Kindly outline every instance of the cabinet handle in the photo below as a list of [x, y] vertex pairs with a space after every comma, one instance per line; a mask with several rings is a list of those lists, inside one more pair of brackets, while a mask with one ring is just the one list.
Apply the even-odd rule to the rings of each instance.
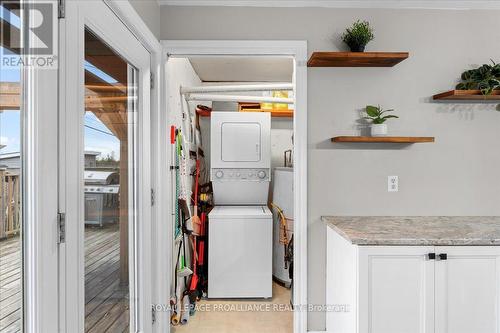
[[434, 253], [428, 253], [428, 255], [427, 255], [429, 260], [435, 260], [436, 258], [436, 254]]
[[445, 253], [441, 253], [443, 254], [439, 254], [439, 259], [442, 260], [447, 260], [447, 254]]

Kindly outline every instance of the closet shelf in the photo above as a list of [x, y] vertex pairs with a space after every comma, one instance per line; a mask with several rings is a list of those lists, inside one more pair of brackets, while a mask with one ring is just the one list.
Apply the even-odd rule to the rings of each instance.
[[313, 52], [313, 53], [308, 61], [308, 67], [392, 67], [409, 57], [409, 52]]
[[238, 110], [241, 112], [271, 112], [271, 117], [284, 117], [293, 118], [294, 109], [262, 109], [260, 103], [244, 103], [240, 102], [239, 104], [238, 102]]
[[469, 100], [480, 101], [482, 100], [487, 101], [500, 101], [500, 90], [495, 90], [489, 95], [483, 95], [480, 90], [452, 90], [445, 92], [433, 96], [433, 100], [460, 100], [465, 101]]
[[[269, 112], [271, 113], [271, 117], [284, 118], [293, 118], [294, 110], [275, 110], [255, 109], [245, 109], [243, 110], [239, 110], [239, 112]], [[197, 111], [197, 114], [202, 117], [210, 117], [210, 112], [204, 111]]]
[[243, 109], [238, 112], [269, 112], [271, 113], [271, 117], [282, 117], [293, 118], [294, 110], [287, 109], [281, 110], [275, 110], [255, 109]]
[[380, 137], [358, 136], [338, 136], [332, 138], [331, 141], [337, 143], [401, 143], [405, 144], [420, 143], [431, 143], [435, 142], [435, 137], [410, 137], [392, 136]]

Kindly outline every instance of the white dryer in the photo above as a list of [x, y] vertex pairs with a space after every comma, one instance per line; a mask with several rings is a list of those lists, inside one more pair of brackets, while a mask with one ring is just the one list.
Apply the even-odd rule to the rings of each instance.
[[211, 112], [211, 179], [214, 191], [214, 204], [219, 205], [267, 205], [269, 186], [271, 178], [271, 145], [270, 141], [271, 121], [270, 113], [258, 112]]
[[208, 283], [208, 298], [272, 298], [272, 262], [271, 258], [272, 248], [272, 214], [267, 206], [216, 206], [209, 214]]

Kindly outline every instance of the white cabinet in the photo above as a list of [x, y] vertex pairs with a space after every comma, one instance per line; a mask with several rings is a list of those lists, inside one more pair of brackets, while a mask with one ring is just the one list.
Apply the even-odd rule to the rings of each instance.
[[427, 254], [433, 251], [432, 247], [360, 247], [358, 251], [359, 289], [358, 299], [359, 303], [359, 332], [384, 333], [429, 333], [434, 332], [434, 262], [427, 259]]
[[447, 260], [435, 262], [436, 286], [436, 333], [500, 333], [500, 247], [479, 247], [467, 246], [465, 247], [436, 247], [436, 253], [447, 253]]
[[[358, 246], [352, 244], [328, 227], [327, 278], [327, 332], [335, 333], [500, 333], [500, 247], [488, 246], [454, 246], [448, 247], [426, 246]], [[432, 259], [434, 253], [436, 258]]]

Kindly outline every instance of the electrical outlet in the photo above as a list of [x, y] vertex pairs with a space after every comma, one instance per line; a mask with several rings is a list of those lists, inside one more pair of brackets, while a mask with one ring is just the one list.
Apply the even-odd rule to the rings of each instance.
[[397, 176], [388, 176], [388, 192], [398, 192], [399, 190], [399, 177]]

